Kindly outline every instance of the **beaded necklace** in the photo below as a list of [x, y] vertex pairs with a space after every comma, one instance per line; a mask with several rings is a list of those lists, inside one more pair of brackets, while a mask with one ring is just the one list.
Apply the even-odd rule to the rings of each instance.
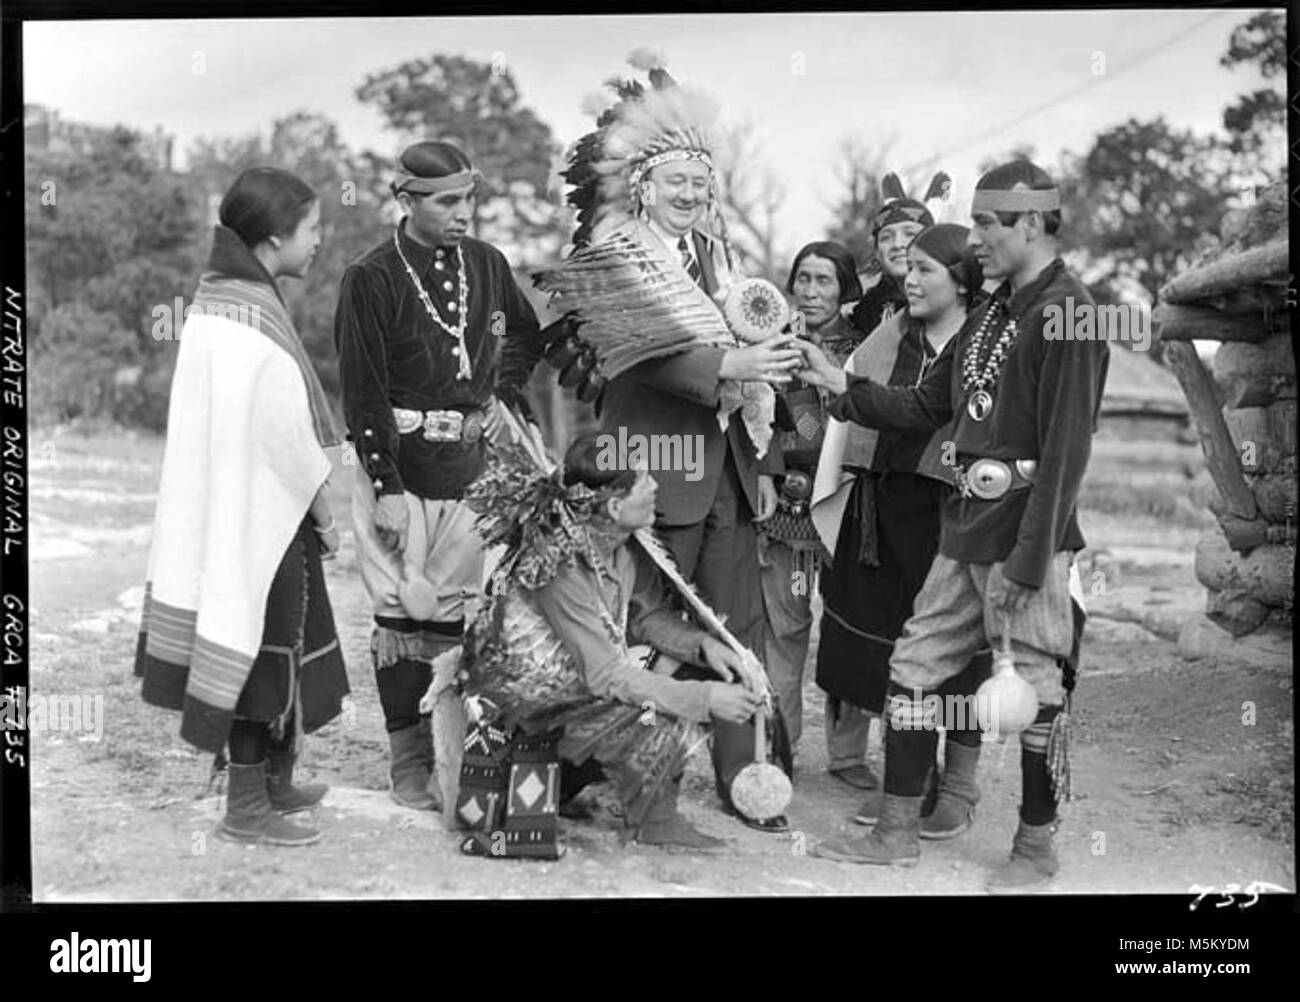
[[467, 326], [468, 304], [468, 285], [462, 248], [458, 245], [456, 249], [457, 261], [457, 278], [459, 290], [457, 309], [458, 313], [457, 325], [453, 328], [440, 317], [422, 283], [401, 249], [396, 229], [393, 239], [399, 257], [416, 290], [424, 309], [437, 326], [457, 340], [457, 348], [452, 350], [459, 360], [457, 380], [470, 380], [472, 373], [464, 334]]
[[994, 402], [989, 388], [996, 382], [1008, 353], [1018, 334], [1017, 317], [1011, 316], [1002, 325], [995, 325], [995, 319], [1004, 309], [1002, 302], [995, 301], [985, 313], [963, 356], [962, 363], [962, 390], [970, 395], [967, 404], [967, 412], [974, 421], [982, 421], [992, 412]]

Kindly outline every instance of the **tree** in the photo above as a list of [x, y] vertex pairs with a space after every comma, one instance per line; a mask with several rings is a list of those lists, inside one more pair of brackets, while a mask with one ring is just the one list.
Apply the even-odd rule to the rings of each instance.
[[1070, 240], [1102, 268], [1104, 283], [1117, 292], [1126, 284], [1137, 283], [1149, 302], [1154, 302], [1159, 287], [1213, 242], [1229, 191], [1231, 164], [1216, 140], [1169, 127], [1162, 117], [1144, 123], [1133, 118], [1098, 135], [1090, 151], [1080, 158], [1067, 156], [1060, 184]]
[[[981, 175], [1003, 164], [1016, 160], [1027, 160], [1037, 163], [1036, 156], [1036, 149], [1032, 144], [1020, 143], [1015, 145], [1004, 155], [987, 157], [982, 160], [977, 169], [978, 174]], [[1043, 167], [1050, 173], [1050, 168]]]
[[790, 255], [778, 245], [776, 216], [786, 199], [786, 190], [770, 169], [761, 167], [763, 149], [755, 136], [753, 122], [747, 122], [721, 130], [715, 150], [720, 196], [725, 217], [731, 225], [730, 242], [743, 271], [766, 278], [780, 286], [785, 278], [784, 270]]
[[117, 317], [110, 313], [95, 311], [80, 301], [75, 300], [53, 308], [43, 316], [38, 343], [33, 339], [30, 380], [33, 391], [33, 411], [38, 421], [62, 422], [98, 418], [114, 419], [131, 410], [131, 400], [118, 401], [119, 396], [131, 397], [130, 388], [140, 375], [139, 369], [130, 363], [140, 358], [135, 333], [123, 327]]
[[[1286, 134], [1286, 106], [1284, 93], [1275, 87], [1266, 87], [1241, 96], [1224, 110], [1223, 124], [1230, 136], [1229, 147], [1234, 153], [1242, 155], [1272, 182], [1284, 172], [1283, 151]], [[1281, 12], [1269, 10], [1258, 13], [1234, 29], [1227, 52], [1220, 58], [1220, 65], [1231, 70], [1243, 65], [1256, 66], [1265, 80], [1285, 79], [1286, 67], [1285, 19]]]
[[873, 220], [882, 203], [880, 180], [889, 172], [898, 173], [905, 192], [919, 200], [934, 173], [926, 164], [902, 170], [890, 163], [890, 153], [898, 137], [892, 135], [875, 143], [857, 135], [845, 135], [837, 143], [838, 162], [834, 170], [841, 194], [831, 208], [833, 221], [826, 237], [842, 244], [852, 252], [860, 270], [873, 272], [879, 269], [872, 232]]
[[[189, 153], [190, 171], [203, 200], [215, 216], [215, 206], [241, 172], [253, 166], [276, 166], [296, 174], [316, 192], [321, 202], [323, 242], [305, 279], [280, 282], [296, 328], [327, 392], [338, 393], [337, 355], [333, 342], [333, 320], [341, 277], [348, 263], [391, 234], [391, 222], [387, 217], [386, 169], [369, 156], [355, 153], [340, 139], [335, 123], [323, 115], [299, 111], [275, 121], [267, 138], [259, 136], [196, 140]], [[211, 239], [205, 227], [203, 238], [205, 244]]]
[[186, 184], [148, 151], [146, 137], [129, 129], [77, 126], [66, 144], [28, 147], [26, 162], [27, 232], [34, 412], [39, 420], [103, 419], [161, 427], [165, 421], [166, 395], [158, 399], [151, 388], [169, 379], [176, 343], [159, 343], [150, 336], [154, 308], [171, 303], [180, 290], [191, 284], [197, 261], [192, 239], [199, 209]]
[[555, 258], [565, 239], [558, 226], [557, 215], [547, 196], [550, 167], [559, 150], [548, 125], [522, 103], [511, 71], [499, 63], [488, 64], [458, 56], [437, 54], [425, 59], [410, 60], [394, 68], [367, 76], [355, 93], [359, 100], [375, 107], [406, 143], [434, 137], [459, 145], [483, 174], [485, 182], [474, 221], [474, 234], [505, 248], [516, 261], [533, 266]]

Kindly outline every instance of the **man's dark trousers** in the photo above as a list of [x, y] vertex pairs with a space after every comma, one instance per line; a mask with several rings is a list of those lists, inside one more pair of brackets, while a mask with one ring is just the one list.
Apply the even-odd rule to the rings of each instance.
[[[729, 442], [717, 492], [704, 520], [687, 526], [656, 526], [685, 578], [693, 583], [701, 596], [725, 621], [728, 629], [744, 645], [754, 652], [761, 651], [763, 614], [756, 537], [749, 506], [745, 499]], [[712, 756], [718, 795], [730, 807], [730, 782], [744, 766], [754, 761], [754, 724], [736, 724], [714, 719], [713, 726]], [[717, 681], [719, 677], [703, 667], [685, 666], [675, 677]]]

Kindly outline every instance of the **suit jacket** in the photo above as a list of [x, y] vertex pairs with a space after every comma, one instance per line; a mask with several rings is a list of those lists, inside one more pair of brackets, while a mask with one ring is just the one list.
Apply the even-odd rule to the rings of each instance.
[[[732, 454], [751, 513], [758, 511], [758, 474], [779, 472], [782, 467], [775, 442], [762, 462], [756, 459], [755, 449], [737, 411], [731, 415], [726, 433], [720, 429], [718, 420], [719, 372], [726, 347], [701, 347], [639, 364], [610, 382], [604, 390], [600, 411], [601, 431], [617, 436], [623, 427], [629, 440], [634, 435], [698, 435], [703, 444], [702, 478], [687, 481], [687, 470], [651, 470], [658, 484], [659, 526], [680, 526], [703, 521], [716, 497], [728, 449]], [[712, 296], [730, 278], [721, 242], [695, 230], [692, 234], [704, 290]]]

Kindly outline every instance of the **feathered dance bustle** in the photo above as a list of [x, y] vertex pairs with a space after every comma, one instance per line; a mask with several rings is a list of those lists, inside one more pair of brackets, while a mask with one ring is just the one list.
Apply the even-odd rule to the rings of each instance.
[[611, 380], [640, 362], [699, 346], [734, 345], [734, 340], [717, 306], [656, 240], [638, 234], [640, 224], [630, 219], [574, 253], [558, 265], [534, 274], [537, 287], [553, 296], [552, 307], [559, 313], [574, 313], [579, 317], [581, 339], [595, 347], [601, 375]]

